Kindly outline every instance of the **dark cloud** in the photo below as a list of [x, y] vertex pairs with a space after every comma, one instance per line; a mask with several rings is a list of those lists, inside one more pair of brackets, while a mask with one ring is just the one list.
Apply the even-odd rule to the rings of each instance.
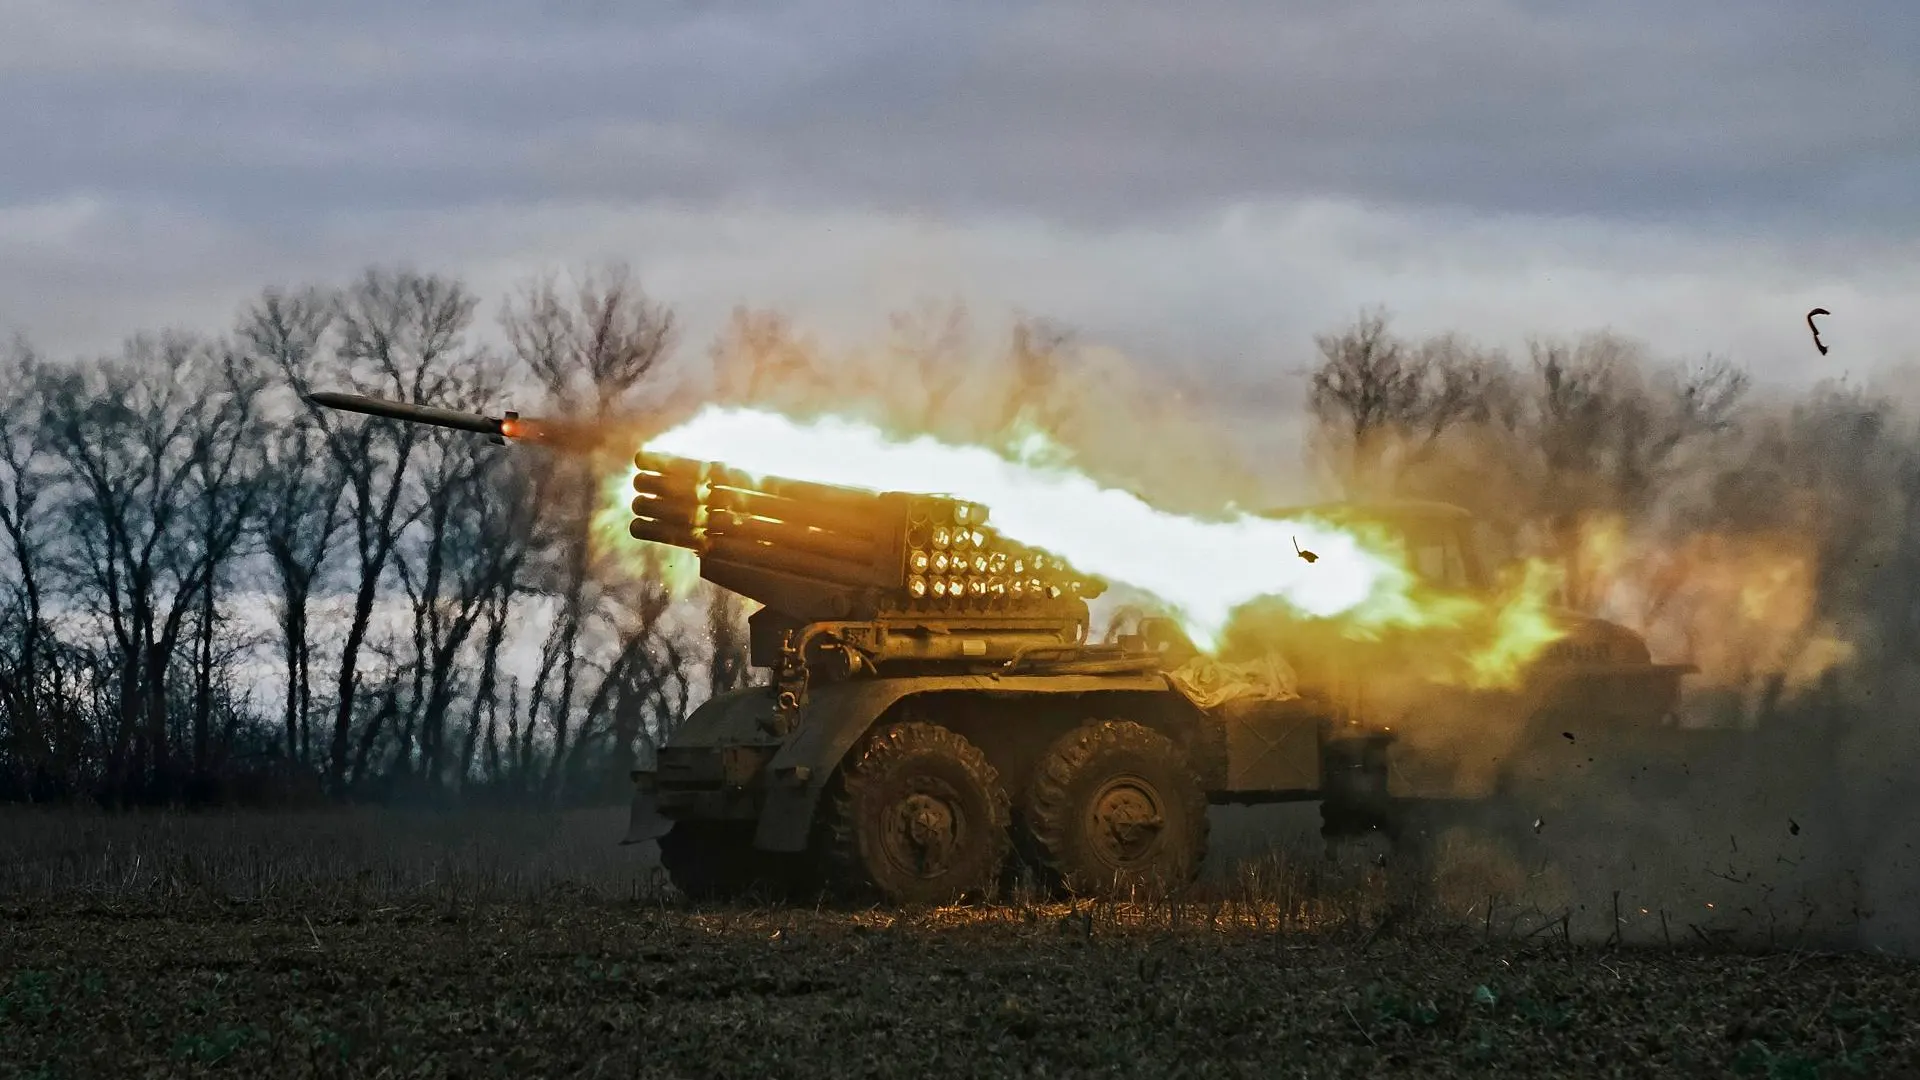
[[1914, 233], [1920, 221], [1920, 19], [1892, 0], [1822, 9], [1776, 1], [1757, 3], [1563, 5], [1403, 0], [1337, 5], [1119, 3], [817, 5], [380, 3], [307, 6], [221, 4], [132, 5], [104, 19], [96, 6], [15, 3], [25, 35], [5, 48], [0, 94], [29, 106], [0, 113], [0, 144], [21, 148], [0, 180], [0, 200], [21, 204], [84, 190], [161, 199], [261, 222], [339, 213], [554, 198], [719, 200], [744, 196], [803, 206], [1030, 214], [1091, 225], [1177, 214], [1245, 198], [1333, 196], [1401, 204], [1718, 226]]
[[1679, 353], [1724, 352], [1766, 371], [1797, 372], [1809, 349], [1799, 317], [1814, 304], [1832, 309], [1833, 364], [1911, 359], [1920, 250], [1920, 21], [1892, 0], [1817, 11], [1775, 0], [1667, 5], [1385, 1], [1344, 4], [1081, 2], [636, 4], [597, 0], [278, 4], [207, 0], [0, 0], [0, 309], [0, 335], [20, 328], [52, 350], [106, 348], [121, 335], [152, 324], [221, 325], [260, 284], [342, 279], [370, 261], [402, 261], [460, 274], [493, 299], [521, 274], [610, 257], [628, 259], [697, 326], [715, 326], [735, 303], [766, 304], [857, 334], [890, 306], [930, 295], [1045, 313], [1142, 353], [1260, 380], [1310, 360], [1312, 335], [1377, 302], [1402, 313], [1409, 333], [1457, 327], [1511, 346], [1527, 334], [1622, 326]]
[[1317, 15], [1289, 17], [1276, 5], [1206, 6], [1201, 14], [1172, 6], [1056, 7], [997, 26], [994, 41], [934, 105], [898, 106], [851, 70], [828, 93], [758, 116], [762, 140], [784, 131], [887, 132], [894, 138], [857, 140], [862, 158], [841, 158], [835, 184], [861, 176], [906, 177], [898, 192], [943, 185], [951, 197], [1116, 215], [1259, 195], [1331, 195], [1510, 212], [1667, 219], [1827, 216], [1844, 225], [1911, 226], [1920, 188], [1920, 148], [1920, 23], [1888, 6], [1853, 6], [1844, 16], [1774, 5], [1566, 5], [1564, 15], [1510, 4], [1390, 2], [1323, 7]]

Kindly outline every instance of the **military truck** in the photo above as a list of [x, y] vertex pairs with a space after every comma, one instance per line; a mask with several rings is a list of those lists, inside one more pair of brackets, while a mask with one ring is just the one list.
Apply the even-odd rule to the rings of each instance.
[[[641, 453], [634, 458], [631, 537], [698, 552], [701, 578], [762, 605], [749, 618], [749, 664], [768, 673], [766, 682], [712, 697], [693, 711], [658, 749], [654, 769], [635, 771], [628, 843], [658, 841], [662, 864], [680, 890], [705, 899], [802, 884], [907, 903], [940, 903], [989, 892], [1021, 866], [1057, 888], [1106, 896], [1189, 885], [1206, 858], [1209, 804], [1317, 801], [1330, 838], [1395, 827], [1404, 805], [1442, 793], [1459, 778], [1400, 764], [1397, 744], [1429, 727], [1416, 704], [1403, 715], [1382, 712], [1375, 689], [1384, 673], [1336, 667], [1303, 681], [1279, 655], [1226, 663], [1198, 652], [1172, 621], [1149, 618], [1109, 640], [1092, 640], [1089, 605], [1107, 586], [1056, 556], [997, 533], [986, 505], [936, 494], [874, 491], [749, 476], [716, 463]], [[1637, 723], [1664, 710], [1680, 668], [1650, 665], [1644, 643], [1623, 628], [1581, 619], [1549, 656], [1535, 713], [1588, 692], [1582, 680], [1611, 679], [1652, 688], [1631, 706]], [[1364, 513], [1408, 531], [1418, 569], [1447, 584], [1483, 588], [1489, 581], [1463, 511], [1433, 504], [1304, 510], [1336, 523]], [[317, 404], [496, 435], [540, 431], [538, 421], [460, 416], [346, 395], [313, 396]], [[1471, 713], [1482, 704], [1470, 695], [1453, 706]]]

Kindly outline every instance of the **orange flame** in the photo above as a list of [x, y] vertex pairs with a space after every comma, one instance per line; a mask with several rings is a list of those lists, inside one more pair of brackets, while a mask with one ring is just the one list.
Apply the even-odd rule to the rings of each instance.
[[590, 523], [590, 542], [594, 560], [612, 563], [617, 572], [632, 576], [658, 576], [673, 598], [680, 599], [691, 595], [699, 580], [699, 561], [695, 552], [671, 546], [636, 542], [628, 533], [633, 477], [639, 472], [629, 464], [624, 471], [612, 473], [602, 482], [600, 503]]

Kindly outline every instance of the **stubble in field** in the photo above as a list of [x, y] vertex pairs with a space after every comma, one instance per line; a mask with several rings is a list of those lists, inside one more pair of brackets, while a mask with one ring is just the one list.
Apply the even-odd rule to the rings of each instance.
[[[1735, 951], [1689, 935], [1672, 947], [1583, 945], [1511, 859], [1466, 837], [1440, 866], [1433, 909], [1393, 918], [1393, 882], [1366, 856], [1332, 862], [1286, 847], [1215, 868], [1194, 899], [1179, 903], [1040, 903], [1019, 896], [994, 905], [909, 912], [837, 908], [689, 909], [662, 889], [645, 850], [614, 847], [620, 814], [442, 816], [364, 811], [305, 815], [123, 818], [29, 813], [7, 814], [0, 891], [0, 1075], [476, 1076], [1389, 1075], [1897, 1075], [1920, 1066], [1920, 969], [1885, 956]], [[1511, 886], [1495, 919], [1466, 897]]]

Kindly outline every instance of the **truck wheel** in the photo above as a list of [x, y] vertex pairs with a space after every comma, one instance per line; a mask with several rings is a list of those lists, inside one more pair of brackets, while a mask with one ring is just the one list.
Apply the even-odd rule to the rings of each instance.
[[1009, 850], [1009, 800], [992, 765], [975, 745], [951, 730], [926, 722], [903, 722], [885, 728], [870, 738], [860, 756], [843, 770], [832, 793], [826, 825], [826, 853], [839, 885], [848, 893], [876, 892], [896, 903], [943, 904], [986, 893], [996, 883]]
[[779, 856], [753, 848], [754, 822], [725, 821], [680, 821], [658, 841], [661, 865], [677, 889], [695, 902], [724, 902], [754, 897], [776, 899], [783, 894], [786, 883], [777, 872]]
[[1078, 895], [1123, 896], [1135, 889], [1178, 891], [1196, 880], [1206, 854], [1209, 832], [1204, 793], [1171, 739], [1129, 720], [1085, 724], [1057, 740], [1042, 759], [1024, 800], [1024, 815], [1035, 846], [1060, 883]]

